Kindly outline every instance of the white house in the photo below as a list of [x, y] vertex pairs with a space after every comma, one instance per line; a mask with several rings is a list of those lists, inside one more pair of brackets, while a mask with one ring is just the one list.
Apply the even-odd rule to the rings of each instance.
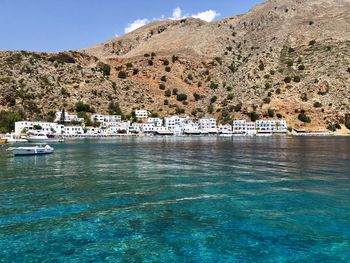
[[[81, 123], [85, 120], [82, 118], [78, 118], [78, 116], [73, 114], [69, 114], [68, 112], [64, 112], [64, 121], [68, 123], [71, 122], [79, 122]], [[61, 120], [62, 112], [63, 111], [56, 111], [55, 116], [55, 118], [54, 122], [59, 122]]]
[[139, 110], [135, 110], [135, 114], [136, 118], [140, 119], [147, 118], [148, 118], [149, 114], [150, 113], [146, 110], [143, 109]]
[[24, 131], [30, 132], [39, 131], [48, 134], [63, 134], [64, 130], [64, 126], [60, 124], [50, 122], [34, 121], [18, 121], [20, 122], [15, 122], [15, 134], [20, 134]]
[[91, 119], [92, 122], [98, 122], [102, 124], [104, 126], [114, 126], [118, 123], [121, 122], [121, 115], [109, 115], [93, 114], [90, 119]]
[[218, 131], [216, 121], [216, 119], [212, 118], [201, 118], [199, 121], [199, 128], [203, 131], [210, 133], [217, 133]]
[[231, 134], [232, 132], [232, 126], [228, 124], [224, 125], [219, 125], [218, 128], [218, 132], [222, 134]]
[[251, 135], [252, 135], [256, 134], [255, 122], [248, 122], [245, 120], [234, 120], [232, 124], [232, 130], [233, 134]]
[[255, 127], [258, 133], [267, 133], [265, 132], [272, 133], [286, 133], [287, 131], [287, 124], [285, 120], [279, 119], [277, 120], [257, 120], [255, 124]]
[[151, 123], [152, 124], [156, 127], [161, 127], [163, 124], [163, 122], [161, 118], [150, 117], [147, 119], [147, 123]]
[[84, 130], [82, 126], [65, 126], [64, 129], [64, 135], [71, 136], [82, 135], [84, 134]]

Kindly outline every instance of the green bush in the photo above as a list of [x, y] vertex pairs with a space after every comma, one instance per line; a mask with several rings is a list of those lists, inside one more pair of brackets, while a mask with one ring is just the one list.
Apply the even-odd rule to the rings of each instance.
[[124, 79], [127, 78], [127, 73], [124, 71], [119, 71], [118, 76], [120, 79]]
[[166, 82], [167, 81], [167, 77], [164, 75], [159, 79], [162, 81]]
[[233, 100], [234, 99], [234, 95], [235, 94], [231, 93], [227, 95], [227, 100]]
[[138, 68], [134, 68], [133, 71], [133, 75], [137, 75], [139, 73], [139, 69]]
[[175, 87], [172, 91], [172, 95], [177, 95], [178, 93], [178, 89], [176, 88]]
[[258, 121], [257, 120], [261, 117], [254, 111], [252, 112], [251, 112], [248, 114], [252, 122]]
[[105, 76], [109, 76], [110, 74], [111, 69], [110, 65], [106, 64], [103, 64], [102, 68], [101, 69], [102, 71]]
[[238, 104], [234, 106], [235, 113], [236, 112], [240, 112], [242, 108], [242, 103], [238, 103]]
[[306, 123], [311, 123], [311, 118], [308, 116], [303, 112], [302, 112], [298, 115], [298, 119], [303, 122]]
[[187, 99], [187, 95], [182, 93], [177, 95], [177, 100], [180, 101], [186, 101]]
[[172, 69], [168, 66], [166, 66], [165, 69], [166, 72], [170, 72], [171, 70]]
[[217, 100], [217, 96], [213, 96], [210, 100], [211, 103], [215, 103]]
[[78, 112], [87, 112], [94, 113], [95, 111], [90, 105], [86, 104], [85, 103], [80, 101], [81, 102], [76, 103], [75, 107], [75, 111]]
[[193, 96], [195, 100], [196, 101], [200, 100], [201, 96], [199, 94], [195, 93], [193, 93]]
[[133, 66], [133, 64], [131, 63], [126, 63], [126, 67], [128, 68], [132, 68]]
[[284, 82], [286, 83], [290, 83], [292, 79], [290, 79], [292, 78], [288, 76], [284, 78]]
[[305, 66], [303, 65], [299, 65], [298, 68], [298, 70], [302, 71], [305, 70]]
[[187, 79], [188, 79], [192, 81], [193, 79], [193, 78], [192, 74], [188, 74]]
[[334, 124], [328, 124], [327, 127], [327, 129], [333, 132], [335, 132], [337, 130]]
[[172, 93], [171, 90], [170, 91], [169, 89], [165, 91], [164, 94], [166, 97], [170, 97]]
[[309, 42], [309, 46], [314, 46], [316, 44], [316, 40], [312, 40]]
[[316, 101], [315, 103], [314, 101], [313, 107], [318, 108], [322, 107], [322, 104], [320, 102]]
[[260, 61], [259, 68], [260, 71], [263, 71], [265, 68], [264, 64], [262, 64], [264, 63]]
[[294, 76], [293, 81], [297, 83], [299, 83], [301, 81], [301, 77], [299, 76]]
[[278, 113], [276, 114], [277, 118], [281, 119], [282, 118], [282, 114]]
[[166, 59], [164, 60], [163, 61], [163, 65], [168, 66], [169, 65], [169, 61]]
[[210, 89], [214, 90], [218, 88], [219, 85], [214, 82], [211, 82], [210, 87]]
[[263, 99], [263, 101], [265, 104], [269, 104], [271, 101], [272, 100], [268, 97], [267, 97]]
[[165, 90], [166, 87], [164, 83], [161, 83], [160, 82], [159, 87], [161, 90]]
[[1, 133], [5, 133], [13, 131], [15, 128], [15, 122], [20, 121], [24, 119], [24, 114], [22, 113], [15, 112], [1, 111], [0, 114], [0, 131]]
[[268, 109], [268, 111], [267, 112], [269, 117], [274, 117], [275, 115], [275, 111], [272, 109]]
[[287, 62], [287, 66], [290, 67], [292, 67], [294, 63], [293, 60], [288, 60]]

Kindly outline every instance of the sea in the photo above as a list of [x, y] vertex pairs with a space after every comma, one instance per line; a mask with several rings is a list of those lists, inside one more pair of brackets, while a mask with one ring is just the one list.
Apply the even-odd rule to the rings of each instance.
[[0, 262], [236, 262], [350, 262], [350, 137], [126, 137], [110, 139], [78, 139], [52, 145], [55, 149], [54, 155], [14, 157], [6, 149], [9, 145], [0, 147]]

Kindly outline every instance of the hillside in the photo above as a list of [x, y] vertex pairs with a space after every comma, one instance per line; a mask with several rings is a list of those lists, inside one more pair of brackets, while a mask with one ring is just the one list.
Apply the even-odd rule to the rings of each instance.
[[55, 54], [24, 52], [0, 52], [0, 107], [5, 110], [22, 111], [30, 118], [47, 118], [48, 112], [64, 107], [68, 111], [74, 111], [76, 102], [82, 101], [105, 114], [111, 102], [118, 103], [126, 115], [136, 108], [145, 108], [161, 116], [178, 113], [199, 117], [205, 115], [215, 116], [226, 123], [233, 118], [266, 117], [279, 114], [286, 118], [290, 126], [312, 130], [323, 129], [330, 123], [342, 123], [349, 120], [350, 104], [350, 0], [270, 0], [245, 14], [209, 23], [191, 18], [174, 21], [158, 21], [138, 29], [126, 35], [86, 49]]

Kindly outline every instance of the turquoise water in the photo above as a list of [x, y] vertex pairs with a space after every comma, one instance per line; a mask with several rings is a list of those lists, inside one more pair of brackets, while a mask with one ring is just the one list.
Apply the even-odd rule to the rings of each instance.
[[12, 157], [0, 148], [0, 262], [350, 262], [350, 138], [214, 138], [124, 138], [112, 140], [80, 140], [54, 145], [56, 151], [53, 155], [32, 157]]

